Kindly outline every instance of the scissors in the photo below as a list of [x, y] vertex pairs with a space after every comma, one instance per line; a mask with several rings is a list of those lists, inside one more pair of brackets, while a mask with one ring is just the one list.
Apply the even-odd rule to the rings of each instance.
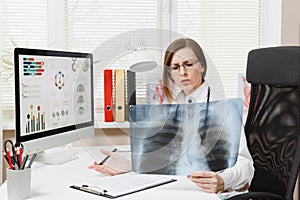
[[[20, 168], [22, 164], [22, 152], [24, 151], [24, 147], [21, 143], [17, 144], [15, 144], [11, 141], [13, 140], [6, 140], [4, 143], [4, 149], [6, 156], [7, 161], [10, 167], [10, 169], [16, 169], [17, 166], [20, 170]], [[19, 147], [19, 152], [17, 152], [17, 151]]]

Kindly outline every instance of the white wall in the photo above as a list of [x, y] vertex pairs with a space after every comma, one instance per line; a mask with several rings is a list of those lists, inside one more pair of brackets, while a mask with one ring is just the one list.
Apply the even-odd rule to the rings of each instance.
[[[296, 46], [300, 45], [300, 1], [298, 0], [282, 0], [282, 22], [281, 24], [282, 28], [281, 37], [281, 41], [282, 45], [296, 45]], [[295, 189], [294, 198], [295, 200], [299, 200], [299, 182], [297, 179], [297, 183]]]
[[[3, 138], [2, 123], [3, 119], [2, 121], [2, 87], [0, 87], [0, 186], [2, 183], [3, 178], [2, 175], [3, 170], [2, 168], [3, 166], [2, 161], [3, 155], [2, 155], [3, 153], [2, 148], [3, 144], [2, 140]], [[2, 78], [0, 73], [0, 85], [3, 86], [2, 82]], [[0, 13], [0, 23], [2, 23], [1, 21], [2, 17], [2, 13]], [[2, 31], [0, 31], [0, 38], [2, 38]], [[0, 49], [0, 59], [2, 56], [2, 52]], [[0, 42], [0, 47], [3, 47], [3, 45], [1, 41]], [[1, 63], [0, 62], [0, 72], [2, 69]], [[1, 2], [0, 5], [1, 6], [2, 6]]]
[[[3, 167], [2, 162], [3, 158], [2, 151], [3, 153], [2, 148], [3, 144], [2, 140], [3, 136], [2, 125], [2, 87], [0, 87], [0, 145], [1, 143], [0, 148], [0, 186], [2, 182], [2, 170], [3, 172], [2, 165]], [[4, 85], [2, 83], [1, 74], [0, 77], [0, 85]], [[1, 70], [1, 64], [0, 66], [0, 72]], [[1, 58], [1, 54], [0, 52], [0, 56]]]
[[262, 29], [262, 34], [261, 47], [278, 46], [282, 45], [281, 44], [281, 28], [282, 4], [282, 0], [263, 0], [262, 2], [261, 0], [262, 12], [262, 22], [263, 20]]
[[281, 39], [282, 41], [282, 45], [300, 45], [300, 1], [298, 0], [282, 0], [282, 35]]

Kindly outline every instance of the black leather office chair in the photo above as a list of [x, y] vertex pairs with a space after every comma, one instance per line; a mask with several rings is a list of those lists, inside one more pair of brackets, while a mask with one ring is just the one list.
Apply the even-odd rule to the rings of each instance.
[[273, 47], [253, 50], [248, 54], [247, 73], [247, 79], [251, 84], [251, 97], [249, 109], [245, 127], [245, 131], [248, 147], [254, 161], [255, 173], [249, 189], [250, 192], [230, 198], [230, 200], [257, 199], [275, 199], [289, 200], [293, 199], [293, 193], [299, 169], [300, 153], [300, 142], [299, 138], [300, 134], [300, 47]]

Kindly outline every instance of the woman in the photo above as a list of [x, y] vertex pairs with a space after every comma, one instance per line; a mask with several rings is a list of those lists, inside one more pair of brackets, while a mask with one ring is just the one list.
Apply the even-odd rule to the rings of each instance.
[[[182, 38], [176, 40], [170, 45], [166, 51], [164, 59], [164, 68], [163, 77], [164, 91], [167, 103], [197, 103], [215, 100], [217, 100], [213, 93], [211, 93], [209, 85], [204, 79], [206, 74], [207, 66], [205, 57], [201, 48], [194, 40]], [[245, 136], [243, 132], [242, 132], [240, 140], [239, 155], [235, 165], [220, 172], [202, 171], [194, 171], [190, 173], [189, 178], [191, 180], [201, 188], [206, 191], [211, 193], [215, 193], [234, 190], [241, 191], [247, 190], [252, 179], [254, 172], [253, 162], [250, 154], [247, 148]], [[118, 163], [123, 163], [123, 166], [118, 166], [118, 170], [107, 165], [97, 165], [96, 161], [93, 165], [89, 166], [90, 169], [94, 169], [100, 172], [113, 175], [125, 172], [131, 170], [129, 161], [116, 154], [102, 150], [102, 153], [109, 155], [113, 158], [112, 161], [118, 161]], [[181, 89], [180, 93], [175, 96], [173, 90], [174, 84]]]

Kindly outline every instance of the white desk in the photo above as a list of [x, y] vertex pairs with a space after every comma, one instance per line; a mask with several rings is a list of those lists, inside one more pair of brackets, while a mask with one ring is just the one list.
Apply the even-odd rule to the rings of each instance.
[[[64, 199], [68, 198], [73, 200], [78, 199], [82, 200], [83, 199], [109, 199], [69, 188], [70, 185], [83, 183], [84, 181], [96, 176], [102, 177], [103, 175], [87, 168], [87, 166], [93, 162], [95, 154], [100, 156], [99, 147], [89, 148], [88, 151], [83, 148], [78, 148], [79, 150], [78, 159], [59, 165], [43, 165], [35, 162], [32, 167], [32, 175], [31, 200], [43, 199], [42, 200]], [[157, 187], [118, 198], [116, 199], [123, 200], [127, 199], [134, 200], [141, 199], [145, 200], [162, 199], [170, 199], [174, 200], [178, 199], [217, 200], [221, 199], [216, 195], [203, 192], [198, 187], [185, 177], [181, 176], [173, 177], [179, 181]], [[7, 199], [7, 191], [6, 182], [0, 186], [0, 194], [1, 200]]]

